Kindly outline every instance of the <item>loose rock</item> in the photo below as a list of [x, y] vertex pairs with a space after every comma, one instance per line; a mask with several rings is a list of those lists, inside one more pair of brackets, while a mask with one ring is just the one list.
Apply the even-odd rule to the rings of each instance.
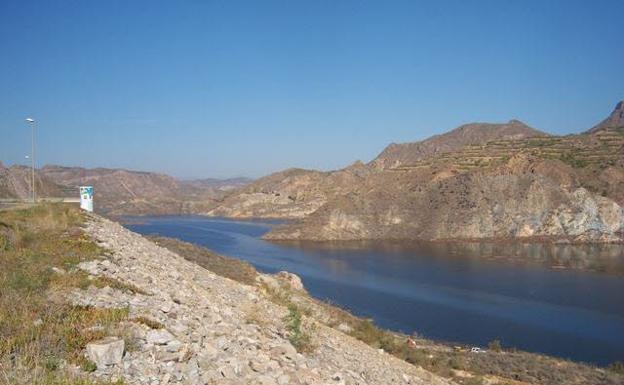
[[123, 356], [125, 345], [124, 341], [121, 339], [113, 337], [109, 337], [104, 339], [87, 344], [86, 349], [88, 358], [96, 364], [98, 368], [103, 368], [109, 365], [115, 365], [120, 363]]

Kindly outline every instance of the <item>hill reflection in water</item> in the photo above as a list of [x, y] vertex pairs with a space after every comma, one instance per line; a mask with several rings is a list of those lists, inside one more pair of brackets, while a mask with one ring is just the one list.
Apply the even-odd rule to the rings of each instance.
[[385, 254], [391, 254], [396, 258], [410, 258], [410, 255], [426, 255], [437, 258], [470, 260], [475, 259], [477, 263], [491, 262], [542, 266], [553, 269], [567, 269], [588, 271], [619, 275], [624, 275], [624, 244], [565, 244], [510, 242], [420, 242], [391, 240], [389, 241], [351, 241], [329, 242], [287, 241], [278, 242], [283, 246], [296, 248], [301, 250], [330, 252], [331, 250], [348, 251], [373, 251]]

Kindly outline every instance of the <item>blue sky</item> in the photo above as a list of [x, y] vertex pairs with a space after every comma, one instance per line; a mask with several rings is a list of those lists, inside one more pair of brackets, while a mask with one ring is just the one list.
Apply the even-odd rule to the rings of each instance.
[[622, 28], [624, 1], [292, 1], [16, 1], [0, 0], [0, 160], [6, 164], [23, 163], [30, 146], [30, 133], [23, 120], [27, 115], [37, 119], [39, 164], [52, 164], [115, 167], [165, 172], [181, 177], [259, 176], [290, 166], [333, 170], [357, 160], [369, 161], [390, 142], [415, 141], [471, 121], [506, 121], [516, 117], [536, 128], [558, 134], [583, 131], [605, 117], [624, 95]]

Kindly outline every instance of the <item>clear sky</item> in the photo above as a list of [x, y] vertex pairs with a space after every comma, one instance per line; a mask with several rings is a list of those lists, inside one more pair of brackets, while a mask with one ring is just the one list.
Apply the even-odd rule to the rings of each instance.
[[368, 162], [390, 142], [415, 141], [470, 121], [506, 121], [515, 117], [538, 129], [558, 134], [584, 131], [606, 116], [624, 95], [624, 1], [525, 1], [342, 1], [338, 0], [228, 1], [64, 1], [0, 0], [0, 160], [6, 164], [23, 163], [30, 150], [30, 132], [23, 119], [29, 116], [37, 119], [39, 164], [118, 167], [165, 172], [181, 177], [259, 176], [288, 167], [331, 169], [343, 167], [358, 159]]

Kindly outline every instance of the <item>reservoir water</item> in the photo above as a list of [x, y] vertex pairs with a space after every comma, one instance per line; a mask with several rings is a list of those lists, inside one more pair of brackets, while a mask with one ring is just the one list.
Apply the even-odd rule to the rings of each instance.
[[240, 221], [192, 216], [125, 218], [127, 228], [145, 235], [155, 234], [172, 237], [207, 247], [218, 253], [248, 261], [261, 271], [270, 273], [285, 270], [298, 274], [311, 295], [338, 304], [356, 314], [373, 318], [379, 326], [407, 333], [415, 333], [428, 338], [485, 347], [493, 339], [499, 339], [504, 346], [602, 365], [624, 360], [624, 245], [590, 246], [515, 244], [432, 244], [393, 242], [311, 243], [272, 243], [260, 239], [275, 223], [256, 221]]

